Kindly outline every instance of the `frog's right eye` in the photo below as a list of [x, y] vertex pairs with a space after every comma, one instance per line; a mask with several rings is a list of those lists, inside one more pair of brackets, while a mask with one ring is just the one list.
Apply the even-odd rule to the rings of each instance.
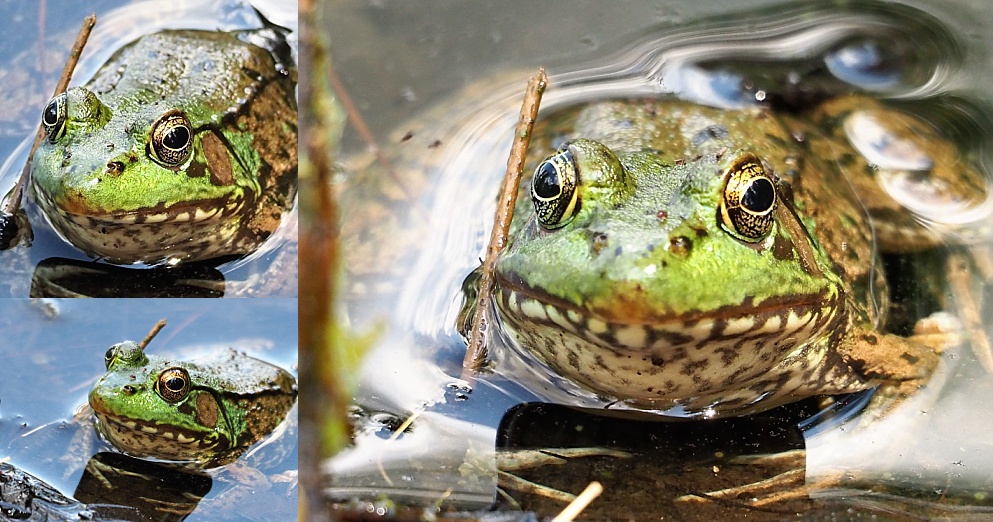
[[768, 237], [773, 227], [777, 196], [775, 185], [766, 172], [760, 160], [752, 154], [746, 154], [735, 160], [725, 173], [726, 180], [720, 206], [720, 215], [722, 227], [733, 236], [748, 243], [756, 243]]
[[67, 94], [64, 92], [55, 96], [49, 103], [43, 111], [42, 120], [43, 127], [49, 143], [55, 144], [65, 133], [67, 114]]
[[189, 159], [192, 149], [192, 139], [193, 133], [189, 119], [181, 111], [171, 111], [161, 117], [153, 124], [149, 142], [149, 155], [156, 161], [168, 168], [177, 168]]
[[532, 179], [531, 190], [531, 195], [537, 219], [541, 226], [546, 229], [557, 229], [567, 224], [574, 217], [580, 206], [578, 186], [579, 180], [579, 172], [572, 153], [568, 149], [564, 149], [542, 162], [537, 168]]
[[189, 375], [186, 370], [180, 367], [171, 367], [163, 371], [159, 376], [155, 384], [155, 390], [158, 395], [167, 402], [171, 404], [177, 403], [186, 398], [190, 390], [190, 380]]

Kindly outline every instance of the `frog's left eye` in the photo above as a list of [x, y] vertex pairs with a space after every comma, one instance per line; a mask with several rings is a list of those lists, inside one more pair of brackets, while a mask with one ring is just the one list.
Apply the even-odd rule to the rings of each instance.
[[178, 111], [172, 111], [159, 118], [152, 126], [149, 148], [149, 154], [154, 160], [167, 167], [176, 167], [184, 163], [189, 158], [192, 148], [192, 130], [191, 125], [186, 115]]
[[190, 379], [186, 370], [179, 367], [172, 367], [163, 371], [159, 376], [155, 384], [155, 392], [167, 402], [172, 403], [176, 403], [182, 401], [189, 394], [190, 388]]
[[112, 346], [106, 351], [104, 360], [105, 362], [105, 367], [109, 370], [112, 362], [117, 358], [117, 345]]
[[580, 206], [577, 187], [579, 180], [579, 173], [572, 152], [567, 149], [563, 149], [556, 154], [543, 161], [537, 168], [532, 179], [531, 190], [531, 195], [537, 219], [544, 229], [557, 229], [567, 224], [574, 217]]
[[736, 238], [748, 242], [757, 242], [767, 237], [772, 228], [777, 198], [775, 185], [765, 171], [759, 159], [753, 155], [747, 154], [735, 160], [726, 173], [727, 178], [720, 206], [720, 216], [723, 228]]
[[42, 120], [43, 127], [48, 141], [53, 144], [57, 142], [65, 133], [67, 114], [67, 94], [64, 92], [55, 96], [49, 103], [43, 111]]

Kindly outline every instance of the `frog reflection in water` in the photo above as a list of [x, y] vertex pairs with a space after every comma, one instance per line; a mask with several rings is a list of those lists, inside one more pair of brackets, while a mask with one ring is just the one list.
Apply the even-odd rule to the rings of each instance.
[[297, 116], [295, 98], [295, 74], [281, 30], [271, 28], [255, 31], [254, 41], [267, 38], [274, 52], [246, 42], [250, 32], [165, 31], [140, 38], [117, 52], [84, 87], [74, 87], [52, 99], [41, 117], [47, 138], [34, 154], [31, 178], [32, 195], [57, 232], [84, 253], [118, 264], [192, 261], [250, 253], [274, 232], [284, 212], [292, 208], [296, 190]]
[[805, 114], [777, 114], [766, 108], [721, 110], [675, 100], [605, 101], [564, 110], [545, 129], [538, 129], [531, 150], [547, 150], [564, 141], [555, 154], [538, 164], [530, 188], [530, 202], [519, 200], [515, 231], [497, 263], [495, 296], [499, 317], [521, 346], [552, 371], [616, 404], [678, 416], [703, 417], [748, 414], [816, 395], [854, 392], [885, 383], [901, 383], [915, 389], [938, 363], [935, 348], [885, 331], [887, 289], [875, 245], [888, 252], [913, 252], [937, 246], [938, 236], [923, 227], [879, 185], [878, 176], [885, 175], [962, 204], [975, 204], [987, 197], [983, 176], [959, 160], [959, 151], [928, 124], [871, 99], [856, 96], [833, 99]]
[[89, 395], [89, 403], [96, 417], [98, 431], [117, 448], [133, 456], [184, 462], [195, 467], [215, 467], [235, 461], [249, 446], [270, 435], [283, 420], [297, 399], [296, 379], [283, 369], [232, 350], [202, 361], [186, 362], [145, 354], [141, 345], [130, 340], [111, 346], [105, 357], [107, 372], [96, 384]]

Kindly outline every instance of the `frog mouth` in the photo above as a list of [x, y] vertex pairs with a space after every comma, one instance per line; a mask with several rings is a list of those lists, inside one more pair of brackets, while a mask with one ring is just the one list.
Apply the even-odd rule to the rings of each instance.
[[216, 450], [222, 440], [209, 441], [195, 432], [181, 428], [159, 424], [154, 422], [133, 420], [108, 414], [94, 410], [102, 433], [115, 444], [127, 450], [143, 453], [153, 453], [157, 456], [167, 455], [182, 456], [191, 456], [195, 453]]
[[581, 308], [524, 283], [516, 274], [507, 275], [498, 272], [497, 304], [503, 318], [511, 327], [552, 329], [569, 333], [621, 355], [636, 352], [642, 356], [648, 353], [669, 359], [673, 350], [679, 353], [696, 351], [711, 343], [719, 343], [718, 348], [728, 350], [727, 357], [732, 357], [748, 345], [762, 345], [755, 348], [796, 346], [798, 341], [813, 337], [837, 321], [842, 302], [839, 292], [826, 291], [805, 297], [784, 299], [773, 297], [757, 303], [750, 297], [741, 304], [682, 314], [660, 312], [640, 321], [609, 316]]
[[169, 223], [201, 223], [217, 220], [225, 220], [232, 216], [240, 214], [247, 204], [244, 198], [216, 198], [199, 201], [194, 204], [175, 204], [170, 206], [160, 205], [121, 212], [116, 212], [80, 205], [69, 205], [62, 203], [53, 206], [62, 217], [82, 226], [90, 226], [95, 222], [129, 225], [157, 225]]

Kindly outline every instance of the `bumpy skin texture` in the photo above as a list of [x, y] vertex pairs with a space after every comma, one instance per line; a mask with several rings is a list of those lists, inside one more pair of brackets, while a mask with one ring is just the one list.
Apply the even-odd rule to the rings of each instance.
[[[200, 31], [167, 31], [145, 36], [118, 51], [84, 87], [71, 88], [65, 95], [62, 115], [50, 105], [45, 114], [50, 135], [33, 157], [32, 184], [34, 198], [55, 229], [68, 241], [90, 255], [120, 264], [189, 261], [250, 252], [269, 236], [279, 223], [282, 214], [292, 207], [296, 189], [297, 159], [297, 115], [295, 97], [295, 72], [288, 63], [278, 64], [270, 51], [240, 40], [238, 34]], [[171, 151], [161, 145], [164, 130], [185, 118], [187, 129], [171, 139], [173, 147], [189, 138], [187, 152]]]
[[[538, 223], [529, 197], [518, 198], [517, 229], [497, 265], [499, 315], [520, 343], [553, 371], [601, 395], [637, 407], [684, 415], [743, 414], [813, 395], [862, 390], [885, 378], [906, 379], [924, 375], [936, 359], [926, 348], [896, 336], [873, 332], [888, 293], [877, 267], [868, 215], [894, 214], [892, 202], [873, 182], [875, 169], [833, 127], [867, 113], [900, 139], [914, 140], [925, 124], [908, 131], [907, 117], [868, 99], [852, 98], [811, 115], [785, 116], [764, 109], [720, 110], [675, 100], [612, 100], [572, 108], [550, 117], [551, 123], [537, 131], [532, 150], [554, 150], [570, 155], [578, 175], [576, 197], [568, 222], [551, 227]], [[775, 187], [775, 206], [763, 217], [772, 223], [759, 238], [744, 238], [729, 221], [725, 200], [738, 204], [741, 194], [728, 179], [742, 175], [751, 181], [755, 172], [766, 177], [764, 188]], [[885, 357], [920, 360], [919, 367], [886, 370]], [[914, 142], [923, 155], [933, 155], [948, 143], [940, 140]], [[979, 174], [962, 166], [955, 175], [977, 181]], [[880, 203], [863, 205], [851, 187]], [[746, 215], [746, 230], [761, 218]], [[901, 243], [928, 246], [929, 238]], [[554, 194], [555, 190], [542, 185], [540, 194]], [[816, 121], [831, 126], [825, 131], [811, 123]]]
[[[283, 369], [231, 350], [200, 361], [186, 362], [144, 354], [135, 342], [127, 341], [111, 347], [106, 354], [107, 372], [95, 385], [89, 395], [89, 402], [97, 418], [97, 429], [120, 450], [135, 456], [185, 462], [198, 467], [213, 467], [233, 461], [247, 448], [270, 434], [285, 418], [297, 397], [296, 379]], [[184, 393], [170, 393], [169, 387], [185, 383]], [[168, 378], [177, 376], [181, 379], [167, 384]]]

